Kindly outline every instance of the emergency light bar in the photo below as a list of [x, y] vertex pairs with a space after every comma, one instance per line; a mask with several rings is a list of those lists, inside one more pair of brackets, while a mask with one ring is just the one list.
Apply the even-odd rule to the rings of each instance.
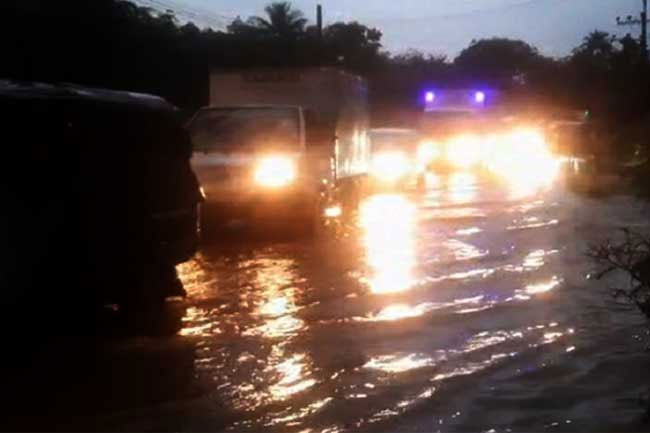
[[427, 90], [423, 92], [424, 107], [425, 111], [452, 110], [473, 110], [486, 108], [487, 101], [493, 99], [487, 95], [494, 93], [483, 90], [467, 89], [446, 89], [444, 90]]

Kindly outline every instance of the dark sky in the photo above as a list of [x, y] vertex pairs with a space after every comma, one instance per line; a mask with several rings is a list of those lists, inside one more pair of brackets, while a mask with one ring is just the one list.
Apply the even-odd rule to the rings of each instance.
[[[314, 21], [316, 3], [320, 3], [324, 6], [326, 23], [339, 20], [356, 20], [381, 29], [384, 33], [384, 47], [393, 52], [400, 52], [410, 48], [453, 57], [473, 39], [495, 36], [499, 36], [523, 39], [539, 48], [545, 54], [556, 56], [568, 54], [572, 48], [579, 44], [583, 36], [595, 29], [600, 29], [621, 35], [628, 33], [638, 35], [639, 29], [635, 27], [616, 27], [615, 17], [640, 13], [641, 0], [302, 0], [293, 0], [292, 4], [303, 11], [309, 20]], [[246, 16], [263, 14], [263, 7], [271, 0], [139, 0], [143, 2], [156, 3], [171, 6], [198, 21], [217, 23], [222, 26], [236, 16]]]

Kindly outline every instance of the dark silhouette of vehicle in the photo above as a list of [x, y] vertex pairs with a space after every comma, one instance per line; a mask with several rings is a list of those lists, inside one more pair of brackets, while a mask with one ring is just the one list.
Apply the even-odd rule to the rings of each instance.
[[171, 296], [184, 295], [183, 287], [176, 275], [175, 265], [190, 259], [197, 249], [198, 206], [202, 198], [199, 185], [190, 165], [191, 145], [174, 106], [155, 96], [82, 87], [73, 85], [54, 85], [0, 81], [0, 101], [3, 119], [2, 182], [3, 220], [2, 286], [7, 288], [5, 302], [64, 299], [75, 304], [89, 302], [125, 305], [151, 305]]

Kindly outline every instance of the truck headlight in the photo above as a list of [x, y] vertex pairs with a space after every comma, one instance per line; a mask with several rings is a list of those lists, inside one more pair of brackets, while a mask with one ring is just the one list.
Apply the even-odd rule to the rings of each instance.
[[254, 176], [256, 183], [264, 187], [277, 188], [283, 187], [288, 185], [294, 181], [296, 177], [296, 168], [295, 163], [290, 157], [284, 156], [268, 156], [261, 159], [258, 163], [256, 167]]
[[410, 162], [407, 156], [402, 152], [383, 152], [374, 156], [372, 160], [372, 174], [381, 180], [388, 181], [394, 181], [406, 175], [410, 169]]
[[481, 139], [477, 136], [471, 135], [464, 135], [455, 138], [448, 142], [446, 156], [449, 163], [458, 168], [466, 169], [477, 165], [482, 162], [483, 152]]
[[418, 168], [423, 171], [427, 166], [434, 161], [440, 156], [440, 149], [437, 143], [430, 141], [424, 141], [419, 144], [416, 157], [417, 157]]

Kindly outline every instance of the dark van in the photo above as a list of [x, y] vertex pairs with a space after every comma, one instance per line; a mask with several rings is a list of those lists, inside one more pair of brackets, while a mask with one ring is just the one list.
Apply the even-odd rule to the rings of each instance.
[[154, 96], [67, 85], [28, 84], [0, 81], [0, 104], [2, 108], [2, 145], [0, 193], [4, 209], [1, 227], [3, 233], [0, 281], [5, 290], [3, 303], [27, 300], [67, 299], [73, 303], [91, 301], [107, 304], [156, 303], [168, 297], [185, 294], [176, 274], [175, 265], [190, 259], [197, 249], [198, 206], [202, 199], [200, 187], [190, 165], [191, 145], [175, 107], [164, 100]]

